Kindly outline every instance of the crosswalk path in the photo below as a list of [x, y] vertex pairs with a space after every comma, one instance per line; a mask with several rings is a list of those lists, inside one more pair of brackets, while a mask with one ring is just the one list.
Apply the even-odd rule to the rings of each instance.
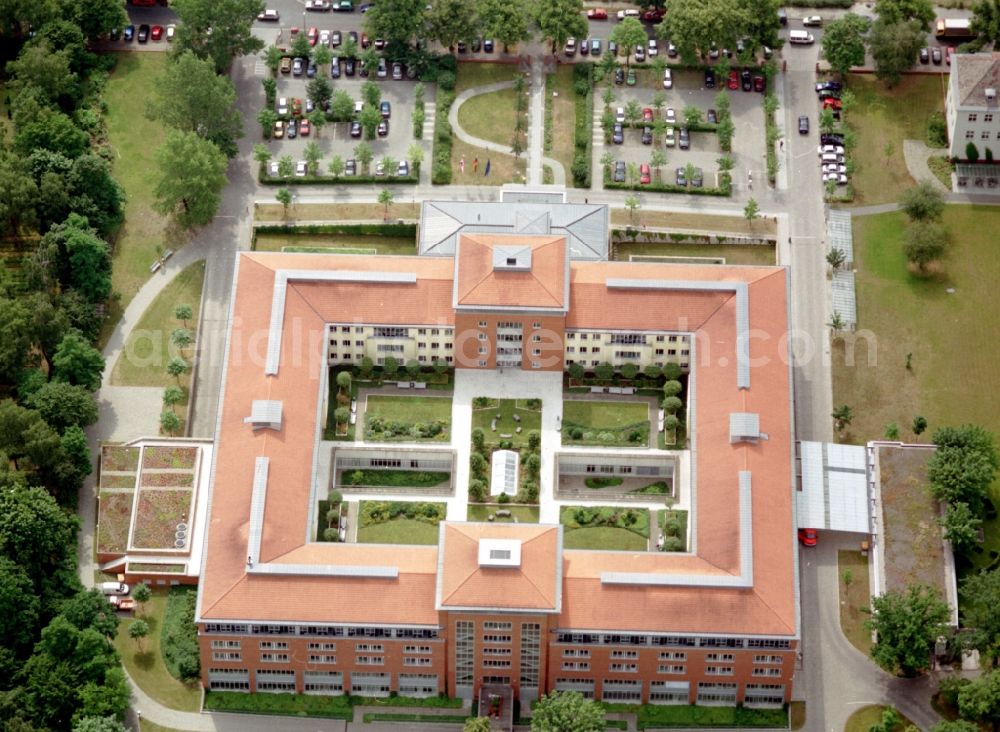
[[592, 139], [594, 148], [603, 147], [605, 140], [602, 125], [601, 125], [603, 109], [599, 104], [595, 104], [593, 112], [592, 129], [593, 138]]
[[254, 68], [253, 72], [255, 76], [260, 77], [264, 77], [267, 70], [266, 61], [262, 58], [258, 57], [255, 61]]
[[433, 103], [425, 102], [424, 105], [424, 122], [422, 134], [422, 139], [427, 140], [432, 139], [435, 122], [436, 107]]

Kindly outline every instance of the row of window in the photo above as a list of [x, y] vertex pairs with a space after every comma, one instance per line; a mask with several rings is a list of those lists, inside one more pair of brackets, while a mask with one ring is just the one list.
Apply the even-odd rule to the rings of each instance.
[[[978, 118], [978, 113], [968, 113], [967, 121], [971, 123], [972, 122], [977, 122]], [[988, 123], [993, 122], [993, 113], [984, 113], [983, 122]]]
[[439, 638], [439, 628], [383, 627], [361, 626], [331, 626], [276, 624], [206, 623], [202, 632], [206, 635], [235, 635], [319, 637], [358, 637], [396, 639], [430, 640]]
[[[980, 132], [980, 140], [987, 140], [991, 139], [991, 135], [990, 131], [984, 130]], [[974, 139], [975, 135], [975, 130], [967, 130], [965, 134], [965, 139]], [[1000, 132], [996, 132], [996, 139], [1000, 140]]]
[[[643, 334], [627, 333], [613, 333], [608, 335], [608, 343], [615, 344], [647, 344], [647, 336]], [[582, 341], [590, 339], [597, 340], [603, 340], [605, 334], [599, 333], [588, 333], [566, 332], [566, 340], [576, 340], [577, 338]], [[655, 341], [660, 343], [665, 342], [676, 343], [680, 341], [685, 340], [684, 336], [671, 335], [667, 336], [663, 335], [655, 335]]]
[[[304, 693], [339, 695], [345, 692], [343, 672], [307, 670], [302, 672], [303, 688]], [[350, 682], [350, 693], [354, 695], [381, 697], [389, 696], [391, 692], [391, 673], [362, 673], [351, 673]], [[439, 691], [438, 676], [433, 674], [400, 674], [398, 676], [398, 695], [406, 697], [428, 697], [437, 695]], [[256, 689], [260, 692], [296, 692], [297, 671], [255, 669]], [[210, 690], [250, 691], [250, 671], [242, 669], [227, 669], [209, 668], [209, 686]]]
[[786, 650], [791, 649], [792, 640], [788, 639], [772, 638], [714, 637], [602, 633], [590, 633], [563, 631], [557, 633], [556, 642], [561, 644], [576, 645], [624, 645], [698, 647], [706, 648], [759, 649], [775, 649]]
[[[452, 336], [453, 332], [453, 328], [446, 328], [442, 329], [438, 328], [417, 328], [417, 335], [427, 335], [429, 330], [430, 335], [435, 336], [439, 335]], [[366, 326], [343, 326], [331, 325], [330, 330], [331, 334], [338, 331], [342, 333], [352, 333], [352, 327], [355, 334], [363, 334]], [[377, 337], [396, 337], [394, 336], [379, 336], [379, 331], [389, 331], [396, 332], [400, 330], [408, 331], [408, 328], [381, 328], [375, 327], [375, 332]]]
[[[686, 681], [651, 681], [649, 685], [649, 704], [689, 704], [690, 683]], [[631, 680], [605, 679], [602, 684], [602, 701], [619, 701], [638, 702], [642, 700], [643, 682]], [[729, 682], [698, 682], [696, 703], [713, 703], [736, 704], [739, 685]], [[744, 702], [749, 705], [770, 706], [779, 706], [783, 704], [785, 687], [779, 684], [746, 684], [744, 691]], [[595, 699], [595, 680], [585, 679], [557, 678], [555, 686], [556, 691], [575, 691], [589, 699]]]

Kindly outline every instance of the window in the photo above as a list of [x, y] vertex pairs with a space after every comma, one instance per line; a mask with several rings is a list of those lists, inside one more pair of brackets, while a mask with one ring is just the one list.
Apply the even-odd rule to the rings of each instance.
[[754, 668], [752, 672], [752, 676], [758, 677], [762, 676], [769, 677], [780, 677], [783, 671], [779, 668]]
[[[431, 335], [434, 336], [440, 335], [440, 329], [436, 328], [435, 328], [431, 330]], [[451, 331], [449, 328], [446, 332], [446, 335], [451, 335]]]
[[418, 697], [428, 697], [438, 695], [438, 679], [437, 675], [420, 674], [399, 674], [399, 693], [401, 696]]
[[737, 684], [733, 683], [724, 683], [698, 682], [698, 688], [697, 703], [716, 702], [726, 704], [734, 704], [736, 700], [737, 688]]
[[288, 642], [270, 641], [261, 641], [258, 647], [262, 650], [288, 650]]
[[660, 356], [664, 355], [664, 349], [660, 348], [656, 349], [655, 350], [655, 355]]
[[432, 646], [422, 646], [408, 645], [404, 647], [404, 652], [409, 654], [413, 653], [424, 654], [428, 654], [432, 653]]
[[433, 663], [433, 659], [429, 657], [404, 657], [404, 666], [431, 666]]
[[307, 645], [309, 650], [335, 651], [336, 649], [336, 643], [322, 642], [311, 642]]
[[358, 656], [354, 659], [357, 665], [384, 665], [384, 657], [380, 656]]
[[753, 658], [753, 663], [758, 664], [783, 664], [784, 660], [784, 657], [779, 655], [755, 655]]
[[303, 671], [304, 693], [325, 694], [329, 694], [334, 695], [343, 693], [343, 674], [339, 672], [311, 671]]
[[213, 661], [234, 662], [238, 662], [242, 661], [242, 652], [226, 651], [213, 651], [212, 657]]
[[684, 665], [668, 664], [660, 664], [657, 669], [657, 673], [664, 674], [684, 674], [686, 668]]
[[641, 700], [642, 692], [642, 682], [630, 680], [614, 680], [604, 679], [602, 685], [602, 701], [633, 701], [637, 702]]
[[501, 622], [489, 621], [483, 623], [483, 629], [485, 630], [512, 631], [512, 622]]
[[350, 327], [348, 326], [341, 326], [341, 328], [340, 329], [342, 333], [349, 333], [350, 331]]
[[477, 335], [479, 341], [486, 341], [488, 336], [484, 333], [478, 333], [478, 337]]
[[991, 113], [985, 113], [984, 116], [984, 122], [989, 123], [993, 122], [993, 114]]
[[714, 637], [708, 638], [702, 637], [698, 644], [703, 647], [726, 648], [744, 648], [744, 640], [740, 638]]
[[309, 663], [318, 664], [336, 664], [337, 660], [335, 655], [315, 654], [309, 654]]
[[540, 660], [541, 626], [536, 623], [521, 623], [520, 671], [520, 682], [522, 689], [529, 686], [537, 687], [540, 680]]
[[646, 342], [646, 336], [641, 334], [627, 333], [617, 333], [611, 335], [609, 342], [611, 344], [622, 345], [644, 345]]
[[356, 348], [363, 348], [364, 346], [364, 341], [362, 340], [356, 340], [354, 344]]
[[969, 112], [967, 121], [971, 123], [972, 122], [976, 122], [978, 117], [977, 113], [970, 113]]
[[733, 662], [735, 658], [735, 655], [730, 653], [707, 653], [706, 656], [706, 661], [712, 661]]
[[782, 639], [747, 639], [747, 648], [776, 649], [780, 649], [787, 650], [791, 648], [791, 641]]
[[576, 353], [575, 352], [575, 347], [570, 346], [566, 348], [566, 352], [570, 354]]
[[482, 663], [484, 668], [511, 668], [511, 660], [495, 659], [484, 659]]
[[580, 340], [588, 340], [588, 334], [586, 333], [581, 333], [580, 336]]
[[708, 675], [721, 675], [728, 676], [733, 675], [734, 671], [733, 667], [729, 666], [707, 666], [704, 672]]
[[434, 349], [438, 349], [439, 347], [439, 343], [437, 342], [432, 342], [431, 344], [431, 348]]
[[488, 351], [489, 350], [485, 347], [480, 347], [477, 352], [481, 355], [486, 355]]
[[592, 652], [588, 649], [564, 649], [561, 655], [565, 658], [590, 658]]
[[261, 653], [260, 660], [267, 663], [289, 663], [289, 653]]
[[469, 686], [473, 685], [474, 673], [474, 652], [475, 648], [474, 637], [475, 624], [470, 621], [460, 621], [456, 623], [455, 642], [455, 666], [456, 684]]
[[[355, 652], [360, 653], [380, 653], [384, 652], [384, 648], [383, 644], [374, 644], [360, 643], [355, 645]], [[394, 467], [399, 467], [402, 461], [394, 460], [398, 464]]]
[[211, 640], [211, 649], [241, 649], [241, 641], [237, 640]]
[[990, 135], [989, 131], [982, 131], [981, 134], [981, 139], [987, 140], [990, 139]]
[[965, 134], [965, 138], [968, 139], [974, 139], [974, 131], [972, 130], [967, 130]]
[[565, 671], [590, 671], [590, 662], [584, 661], [570, 662], [564, 661], [561, 668]]
[[638, 659], [638, 651], [630, 650], [615, 650], [611, 652], [611, 658], [616, 659]]
[[578, 691], [585, 699], [593, 699], [595, 682], [590, 679], [556, 678], [555, 691]]
[[418, 342], [416, 346], [420, 349], [426, 349], [428, 343], [424, 342]]
[[569, 340], [573, 340], [576, 338], [576, 334], [571, 332], [566, 334], [566, 338]]
[[261, 669], [256, 671], [256, 687], [257, 691], [275, 692], [295, 692], [295, 671], [265, 670]]
[[667, 681], [652, 681], [650, 684], [649, 703], [654, 704], [688, 704], [689, 700], [689, 682]]
[[588, 347], [582, 346], [579, 348], [581, 354], [587, 353], [588, 351]]
[[537, 322], [537, 321], [533, 323], [533, 327], [534, 329], [538, 329], [541, 328], [541, 322]]
[[483, 643], [503, 643], [507, 644], [511, 643], [512, 636], [508, 635], [503, 635], [487, 634], [483, 636]]
[[407, 328], [401, 327], [375, 327], [373, 331], [373, 337], [378, 338], [404, 338], [408, 336]]
[[485, 321], [479, 321], [478, 326], [478, 327], [483, 328], [487, 327], [487, 322]]
[[509, 685], [511, 680], [509, 676], [491, 675], [484, 675], [482, 678], [482, 684], [492, 684]]
[[209, 685], [211, 690], [249, 691], [249, 671], [245, 669], [233, 669], [209, 668]]
[[363, 696], [388, 697], [390, 693], [390, 674], [386, 673], [361, 673], [355, 672], [351, 674], [351, 694]]
[[487, 361], [485, 360], [479, 360], [478, 362], [478, 366], [481, 367], [486, 367], [487, 365]]
[[612, 672], [633, 673], [637, 672], [637, 663], [611, 663], [609, 669]]
[[351, 341], [346, 339], [341, 342], [341, 345], [349, 347], [351, 345]]
[[532, 335], [532, 339], [531, 337], [532, 342], [540, 342], [540, 335], [534, 334], [536, 335]]

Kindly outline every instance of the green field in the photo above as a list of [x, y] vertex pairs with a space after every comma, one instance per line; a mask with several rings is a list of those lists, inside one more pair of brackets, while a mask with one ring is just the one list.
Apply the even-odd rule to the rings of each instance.
[[[838, 550], [838, 573], [840, 597], [840, 622], [843, 633], [852, 644], [867, 656], [872, 645], [871, 632], [864, 628], [864, 623], [870, 616], [868, 610], [870, 606], [869, 573], [868, 560], [860, 551]], [[849, 570], [851, 574], [851, 584], [844, 584], [843, 579], [845, 570]]]
[[616, 401], [565, 400], [563, 404], [562, 439], [564, 445], [596, 445], [646, 447], [648, 443], [650, 426], [648, 404], [644, 402]]
[[110, 315], [105, 327], [105, 335], [109, 333], [125, 308], [145, 281], [152, 277], [149, 268], [158, 255], [158, 247], [177, 249], [187, 243], [189, 235], [152, 209], [156, 182], [154, 154], [165, 138], [166, 132], [161, 123], [148, 120], [145, 115], [146, 104], [150, 93], [165, 70], [168, 59], [167, 54], [157, 53], [117, 53], [117, 64], [108, 82], [104, 95], [108, 110], [105, 116], [109, 142], [113, 148], [112, 173], [126, 193], [125, 220], [113, 244], [113, 289], [122, 296], [120, 301], [112, 301]]
[[[129, 334], [125, 347], [114, 366], [111, 378], [111, 384], [129, 386], [170, 386], [177, 382], [165, 370], [166, 365], [173, 354], [181, 352], [170, 343], [170, 334], [174, 329], [183, 327], [183, 323], [174, 317], [174, 309], [179, 304], [191, 305], [193, 316], [187, 326], [196, 335], [205, 269], [205, 260], [200, 260], [183, 269], [156, 297], [141, 317], [137, 325]], [[189, 392], [191, 374], [189, 370], [179, 379], [185, 393]], [[184, 350], [183, 356], [190, 362], [195, 345]]]
[[[847, 363], [850, 352], [840, 338], [833, 343], [833, 404], [852, 406], [855, 416], [843, 439], [855, 445], [883, 437], [886, 423], [897, 422], [902, 440], [928, 442], [937, 427], [973, 423], [1000, 435], [1000, 412], [995, 408], [996, 365], [1000, 359], [1000, 297], [995, 286], [1000, 276], [1000, 261], [992, 244], [1000, 227], [1000, 208], [947, 205], [942, 219], [951, 234], [951, 249], [938, 274], [922, 280], [909, 274], [903, 250], [904, 215], [898, 212], [855, 218], [854, 222], [859, 331], [871, 335], [871, 353], [862, 342], [854, 344], [853, 364]], [[986, 521], [984, 552], [975, 556], [977, 566], [989, 561], [989, 550], [1000, 550], [1000, 520]], [[909, 430], [916, 415], [927, 418], [928, 431], [916, 438]], [[994, 504], [1000, 506], [1000, 486], [995, 482], [990, 491]], [[912, 354], [911, 369], [906, 369], [906, 354]]]
[[[516, 95], [513, 89], [504, 89], [475, 96], [462, 103], [458, 110], [459, 124], [464, 131], [473, 136], [507, 146], [511, 144], [516, 112]], [[471, 163], [471, 159], [467, 159], [467, 171]], [[485, 159], [480, 159], [480, 164], [485, 165]], [[480, 173], [484, 170], [480, 167]]]
[[569, 65], [558, 65], [554, 74], [547, 76], [547, 92], [546, 103], [552, 107], [552, 148], [546, 155], [562, 163], [568, 183], [573, 182], [571, 169], [575, 152], [574, 136], [576, 117], [576, 97], [573, 85], [573, 67]]
[[358, 529], [357, 543], [426, 545], [437, 545], [439, 536], [438, 526], [421, 521], [404, 518], [397, 518], [382, 523]]
[[776, 265], [775, 247], [771, 244], [763, 245], [727, 245], [663, 242], [641, 243], [625, 243], [615, 243], [613, 260], [628, 261], [631, 255], [670, 257], [711, 257], [724, 258], [727, 264], [750, 265]]
[[856, 162], [856, 170], [852, 181], [855, 191], [854, 205], [867, 205], [897, 201], [904, 190], [915, 184], [908, 172], [903, 155], [903, 139], [926, 140], [926, 122], [933, 111], [943, 112], [948, 75], [916, 74], [904, 76], [900, 84], [890, 90], [871, 75], [850, 74], [846, 85], [857, 97], [857, 106], [847, 114], [848, 125], [857, 133], [858, 142], [850, 157]]
[[[604, 506], [585, 508], [577, 506], [563, 506], [560, 516], [560, 521], [564, 527], [564, 547], [568, 549], [590, 549], [632, 551], [646, 551], [648, 546], [649, 526], [649, 513], [647, 509], [639, 509]], [[578, 514], [581, 510], [604, 519], [614, 519], [614, 522], [592, 520], [588, 523], [580, 524]], [[628, 524], [624, 517], [626, 512], [631, 513], [636, 519], [634, 523]]]
[[405, 237], [355, 236], [328, 234], [307, 234], [257, 233], [254, 247], [255, 251], [293, 251], [298, 248], [345, 249], [344, 253], [358, 253], [353, 250], [369, 251], [373, 249], [379, 255], [416, 255], [416, 240]]
[[[528, 434], [533, 431], [539, 431], [541, 426], [541, 409], [528, 409], [526, 400], [506, 400], [491, 400], [488, 407], [473, 407], [472, 418], [472, 428], [484, 430], [487, 443], [495, 443], [501, 440], [509, 440], [515, 445], [527, 445]], [[497, 413], [501, 415], [495, 431], [490, 428]], [[520, 433], [515, 432], [518, 425], [523, 429]], [[519, 421], [514, 420], [514, 414], [520, 417]], [[501, 439], [500, 435], [512, 435]]]
[[[849, 717], [845, 725], [844, 732], [868, 732], [881, 722], [883, 712], [887, 707], [880, 705], [871, 705], [860, 708]], [[902, 732], [911, 727], [912, 723], [905, 717], [899, 714], [900, 722], [888, 732]]]
[[499, 510], [506, 510], [512, 514], [510, 518], [504, 517], [494, 519], [494, 523], [513, 523], [515, 518], [521, 523], [539, 523], [539, 508], [535, 506], [513, 506], [506, 504], [468, 504], [467, 520], [471, 522], [487, 522], [489, 516]]
[[365, 416], [367, 420], [377, 416], [387, 420], [395, 420], [409, 422], [422, 422], [440, 420], [447, 421], [450, 425], [452, 401], [450, 397], [434, 397], [386, 396], [369, 394], [365, 406]]

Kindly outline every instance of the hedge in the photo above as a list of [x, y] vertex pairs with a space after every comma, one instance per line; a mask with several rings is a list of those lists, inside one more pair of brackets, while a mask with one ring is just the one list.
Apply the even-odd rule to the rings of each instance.
[[314, 175], [301, 177], [295, 176], [285, 178], [266, 175], [260, 176], [259, 182], [263, 185], [279, 186], [292, 185], [326, 185], [335, 184], [340, 185], [345, 184], [349, 185], [392, 184], [418, 184], [420, 177], [416, 174], [405, 176], [375, 176], [369, 175], [343, 176], [337, 177], [330, 175]]
[[[575, 103], [574, 158], [571, 170], [573, 178], [573, 185], [582, 188], [590, 188], [592, 175], [592, 148], [593, 134], [592, 130], [593, 110], [593, 63], [576, 63], [573, 68]], [[587, 89], [586, 94], [579, 94], [583, 88]]]
[[799, 7], [822, 8], [826, 7], [847, 8], [851, 8], [855, 0], [785, 0], [782, 5], [793, 7]]
[[417, 224], [383, 223], [372, 223], [370, 224], [325, 224], [303, 225], [277, 224], [259, 225], [254, 228], [257, 233], [280, 234], [325, 234], [400, 237], [416, 237]]
[[604, 189], [617, 190], [627, 190], [672, 193], [682, 193], [691, 195], [714, 196], [726, 197], [731, 195], [731, 183], [724, 179], [723, 185], [717, 188], [711, 187], [680, 186], [673, 184], [652, 182], [648, 184], [631, 184], [605, 180]]
[[199, 647], [197, 637], [197, 629], [194, 623], [196, 596], [195, 590], [187, 588], [175, 588], [170, 591], [164, 616], [160, 642], [164, 663], [171, 675], [182, 680], [199, 678], [200, 673]]
[[451, 163], [452, 145], [452, 129], [447, 116], [455, 98], [454, 92], [449, 90], [438, 90], [433, 138], [431, 182], [437, 185], [443, 185], [450, 184], [452, 180], [452, 167]]

